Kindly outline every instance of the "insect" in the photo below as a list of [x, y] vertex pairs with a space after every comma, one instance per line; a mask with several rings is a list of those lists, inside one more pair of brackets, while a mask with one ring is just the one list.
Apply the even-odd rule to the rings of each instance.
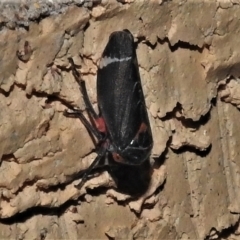
[[99, 114], [96, 113], [89, 99], [84, 81], [81, 77], [72, 59], [69, 59], [71, 64], [71, 68], [74, 76], [79, 85], [88, 113], [93, 120], [94, 124], [87, 120], [81, 111], [73, 108], [64, 112], [65, 116], [70, 117], [79, 118], [85, 126], [89, 132], [97, 138], [98, 142], [96, 151], [98, 155], [92, 163], [84, 173], [81, 182], [76, 187], [80, 189], [82, 187], [91, 171], [97, 166], [102, 158], [111, 156], [115, 163], [130, 165], [140, 165], [148, 159], [153, 145], [152, 134], [143, 94], [133, 36], [128, 30], [113, 32], [110, 36], [107, 44], [101, 58], [97, 75], [97, 98]]

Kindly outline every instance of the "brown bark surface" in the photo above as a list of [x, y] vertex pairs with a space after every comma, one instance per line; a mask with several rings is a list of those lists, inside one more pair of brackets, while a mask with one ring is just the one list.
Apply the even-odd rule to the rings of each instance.
[[[0, 175], [0, 239], [183, 239], [239, 239], [240, 188], [240, 126], [239, 122], [240, 94], [240, 1], [236, 0], [226, 1], [222, 0], [208, 1], [200, 0], [130, 1], [103, 0], [99, 1], [64, 4], [21, 1], [16, 9], [2, 4], [0, 42], [1, 61], [0, 76], [0, 154], [1, 158]], [[80, 191], [73, 186], [80, 181], [74, 176], [88, 167], [96, 156], [92, 139], [80, 120], [63, 117], [63, 112], [69, 104], [84, 110], [85, 108], [78, 86], [70, 70], [69, 57], [73, 57], [75, 63], [82, 66], [80, 70], [86, 83], [90, 99], [96, 109], [96, 75], [100, 58], [111, 32], [128, 28], [135, 37], [139, 65], [143, 88], [154, 138], [154, 145], [151, 156], [151, 179], [147, 190], [138, 197], [120, 192], [115, 181], [107, 171], [101, 171], [89, 180]]]

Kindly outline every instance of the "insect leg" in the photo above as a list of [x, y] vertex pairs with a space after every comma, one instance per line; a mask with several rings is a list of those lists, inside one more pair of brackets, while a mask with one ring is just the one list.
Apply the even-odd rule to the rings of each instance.
[[[88, 112], [95, 121], [95, 124], [99, 118], [92, 105], [89, 99], [89, 96], [88, 96], [85, 84], [85, 81], [83, 80], [82, 79], [79, 72], [77, 71], [76, 66], [72, 58], [69, 58], [69, 62], [70, 62], [73, 75], [79, 86], [80, 90], [82, 93], [83, 97], [86, 107], [87, 112]], [[85, 117], [80, 110], [71, 109], [72, 111], [73, 112], [65, 111], [64, 114], [65, 116], [79, 118], [83, 123], [89, 132], [90, 132], [100, 141], [103, 139], [103, 135], [96, 126], [90, 123]]]
[[75, 78], [80, 88], [81, 94], [82, 92], [84, 102], [86, 106], [87, 111], [91, 114], [94, 119], [96, 119], [98, 118], [98, 114], [95, 111], [89, 99], [89, 97], [86, 88], [85, 81], [83, 80], [82, 79], [79, 73], [76, 69], [76, 67], [74, 63], [72, 58], [69, 58], [69, 59], [71, 66], [72, 71]]
[[74, 186], [78, 189], [81, 189], [85, 182], [86, 182], [87, 178], [90, 173], [95, 167], [99, 162], [105, 154], [107, 150], [105, 147], [101, 147], [96, 158], [95, 159], [88, 168], [89, 169], [86, 169], [85, 173], [84, 173], [80, 183]]
[[64, 111], [63, 115], [67, 117], [78, 118], [80, 119], [88, 131], [94, 135], [100, 142], [103, 138], [102, 134], [99, 132], [97, 128], [88, 121], [81, 111], [82, 110], [74, 110], [76, 109], [72, 110], [72, 112], [70, 112], [67, 110]]

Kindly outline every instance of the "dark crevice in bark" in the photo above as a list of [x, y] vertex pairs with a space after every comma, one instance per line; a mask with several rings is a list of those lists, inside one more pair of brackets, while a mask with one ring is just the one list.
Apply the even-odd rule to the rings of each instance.
[[8, 162], [14, 160], [15, 162], [16, 159], [14, 155], [15, 154], [9, 153], [11, 154], [3, 154], [1, 159], [1, 163], [3, 161], [7, 161]]
[[173, 45], [172, 46], [170, 40], [166, 37], [162, 39], [158, 39], [158, 41], [160, 44], [164, 44], [167, 43], [171, 52], [174, 52], [178, 50], [179, 49], [187, 49], [191, 51], [199, 51], [197, 52], [202, 53], [204, 49], [209, 49], [209, 46], [207, 45], [202, 46], [204, 47], [200, 47], [197, 45], [191, 44], [191, 43], [179, 40], [178, 42]]
[[212, 148], [212, 145], [211, 145], [205, 149], [203, 150], [196, 148], [196, 146], [187, 146], [185, 145], [183, 146], [178, 149], [172, 149], [173, 152], [177, 154], [183, 154], [185, 152], [189, 152], [194, 153], [199, 156], [203, 158], [205, 158], [210, 152]]
[[[174, 118], [180, 121], [181, 121], [182, 125], [187, 128], [192, 128], [198, 130], [201, 126], [205, 125], [209, 121], [211, 117], [211, 114], [212, 106], [206, 114], [201, 116], [199, 119], [200, 120], [195, 121], [190, 118], [185, 118], [184, 116], [180, 116], [180, 118], [177, 113], [181, 113], [183, 111], [182, 104], [178, 102], [175, 107], [171, 112], [166, 113], [166, 116], [160, 119], [163, 121], [169, 120]], [[213, 104], [210, 105], [214, 106]]]
[[27, 210], [21, 213], [19, 213], [11, 217], [3, 219], [0, 219], [0, 223], [10, 225], [19, 223], [23, 223], [34, 216], [40, 215], [53, 216], [57, 216], [59, 217], [66, 212], [67, 209], [71, 206], [79, 206], [79, 204], [77, 201], [71, 200], [69, 201], [68, 201], [59, 207], [50, 207], [52, 208], [44, 207], [34, 207]]
[[[226, 239], [226, 240], [230, 238], [232, 234], [233, 236], [236, 231], [237, 231], [239, 227], [239, 222], [240, 224], [239, 219], [235, 224], [227, 228], [222, 230], [223, 231], [218, 231], [214, 228], [210, 229], [213, 230], [214, 230], [214, 231], [218, 237], [216, 239], [215, 234], [213, 239], [212, 236], [208, 236], [204, 239], [206, 240], [217, 239], [221, 240]], [[236, 234], [234, 239], [237, 239], [237, 235]]]

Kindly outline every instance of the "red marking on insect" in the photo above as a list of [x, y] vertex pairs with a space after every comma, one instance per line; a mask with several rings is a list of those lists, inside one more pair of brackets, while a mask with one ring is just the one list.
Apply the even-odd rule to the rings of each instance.
[[138, 135], [147, 131], [148, 127], [145, 123], [141, 123], [141, 124], [137, 133], [135, 137], [133, 138], [136, 139], [140, 136]]
[[118, 153], [114, 152], [112, 154], [113, 158], [116, 162], [123, 163], [124, 161], [124, 160]]
[[138, 132], [140, 132], [138, 133], [146, 132], [148, 127], [145, 123], [141, 123], [140, 127]]
[[102, 117], [98, 117], [100, 118], [94, 119], [94, 120], [97, 128], [100, 132], [105, 133], [107, 132], [106, 125], [104, 119]]

